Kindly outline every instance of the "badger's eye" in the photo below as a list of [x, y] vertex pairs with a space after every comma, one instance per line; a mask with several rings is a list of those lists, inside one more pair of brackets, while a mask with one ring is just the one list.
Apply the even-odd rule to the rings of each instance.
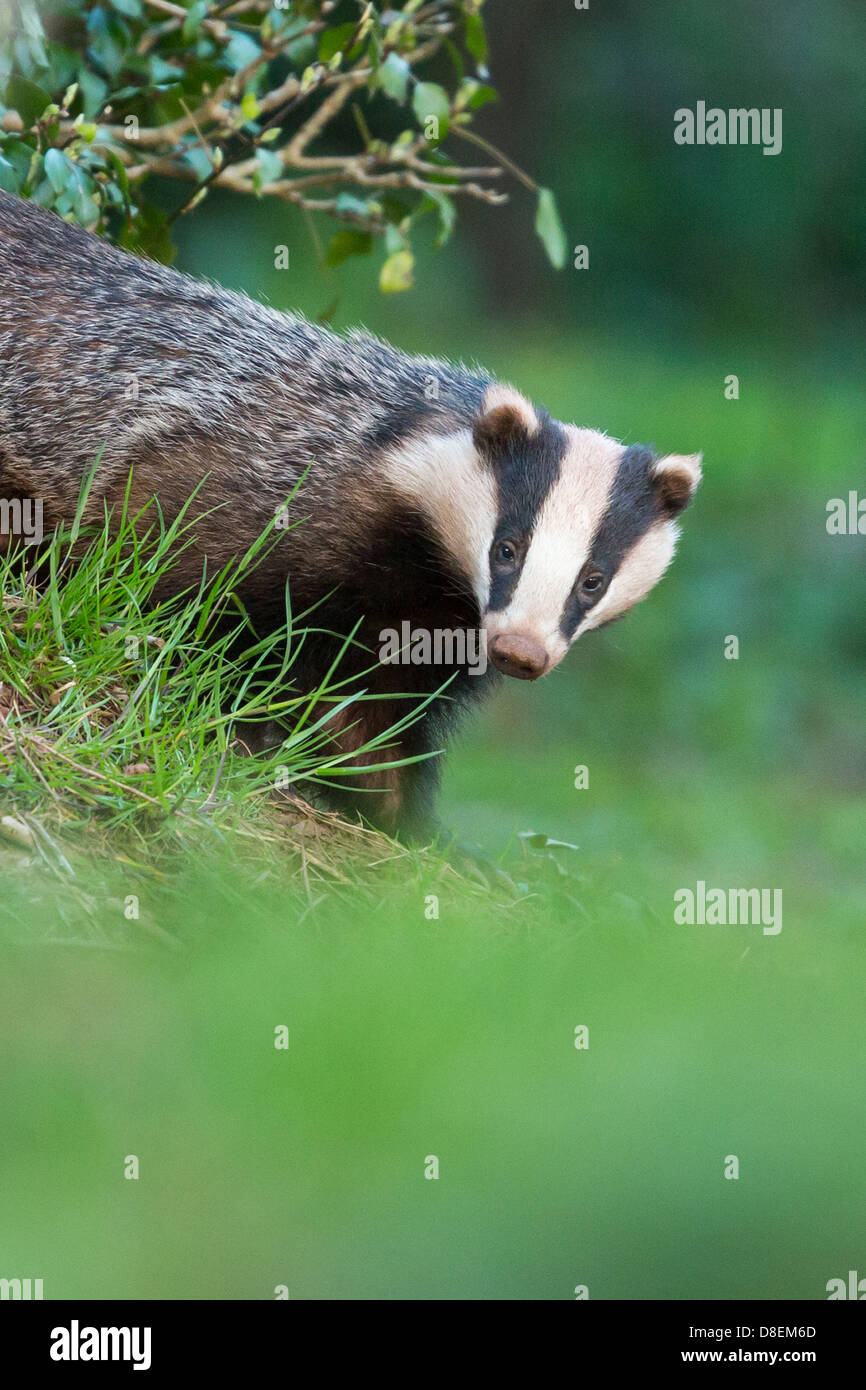
[[589, 595], [595, 595], [599, 593], [603, 587], [605, 582], [604, 576], [598, 571], [588, 573], [581, 582], [581, 588], [583, 592]]
[[518, 555], [516, 543], [506, 539], [495, 543], [492, 548], [492, 561], [499, 568], [505, 570], [513, 569], [517, 563]]

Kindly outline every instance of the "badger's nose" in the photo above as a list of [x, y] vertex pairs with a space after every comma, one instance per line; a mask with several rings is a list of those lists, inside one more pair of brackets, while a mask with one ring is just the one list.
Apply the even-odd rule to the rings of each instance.
[[502, 634], [493, 638], [489, 647], [489, 655], [495, 667], [503, 674], [525, 680], [533, 680], [543, 675], [548, 667], [547, 651], [533, 638], [517, 634]]

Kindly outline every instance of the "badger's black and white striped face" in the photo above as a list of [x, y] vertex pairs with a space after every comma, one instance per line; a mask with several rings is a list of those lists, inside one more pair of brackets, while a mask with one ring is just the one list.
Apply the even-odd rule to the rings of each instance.
[[416, 440], [391, 457], [390, 479], [422, 506], [448, 549], [472, 583], [483, 617], [490, 659], [503, 673], [532, 680], [552, 670], [579, 636], [622, 615], [654, 587], [672, 560], [679, 528], [676, 519], [700, 482], [700, 456], [673, 455], [659, 459], [645, 446], [625, 446], [595, 431], [557, 423], [507, 386], [489, 387], [473, 431]]

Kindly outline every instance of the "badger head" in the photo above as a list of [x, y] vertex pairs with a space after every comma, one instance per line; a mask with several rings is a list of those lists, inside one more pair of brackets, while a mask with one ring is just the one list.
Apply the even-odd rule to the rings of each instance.
[[557, 423], [508, 386], [489, 386], [471, 430], [419, 439], [395, 458], [391, 479], [420, 502], [447, 550], [471, 584], [482, 615], [490, 659], [500, 672], [522, 679], [535, 679], [552, 671], [578, 637], [621, 616], [652, 589], [673, 559], [679, 529], [677, 519], [702, 478], [700, 455], [659, 457], [642, 445], [625, 446], [595, 431]]

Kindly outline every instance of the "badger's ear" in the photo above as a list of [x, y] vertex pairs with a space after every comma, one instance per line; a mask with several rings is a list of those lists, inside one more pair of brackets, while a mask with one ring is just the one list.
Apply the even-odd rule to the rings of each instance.
[[513, 388], [502, 384], [494, 384], [486, 389], [482, 402], [481, 411], [473, 426], [473, 439], [476, 449], [485, 456], [494, 457], [499, 455], [515, 442], [528, 439], [538, 432], [540, 425], [535, 410], [529, 401]]
[[693, 496], [702, 477], [702, 454], [687, 455], [671, 454], [653, 462], [650, 468], [650, 480], [664, 510], [670, 516], [675, 516], [683, 510]]

